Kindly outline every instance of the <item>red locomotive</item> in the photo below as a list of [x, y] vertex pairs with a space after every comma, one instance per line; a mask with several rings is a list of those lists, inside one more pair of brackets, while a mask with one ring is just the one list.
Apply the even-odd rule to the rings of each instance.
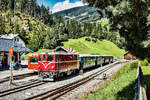
[[44, 53], [39, 55], [38, 68], [39, 76], [39, 80], [43, 80], [54, 81], [55, 79], [56, 78], [65, 74], [69, 74], [77, 70], [79, 66], [78, 56], [77, 54], [69, 53], [53, 52], [49, 52], [51, 53]]

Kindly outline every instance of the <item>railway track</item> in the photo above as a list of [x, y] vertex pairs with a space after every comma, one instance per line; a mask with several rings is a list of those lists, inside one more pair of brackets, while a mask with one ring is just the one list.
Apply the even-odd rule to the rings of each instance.
[[33, 82], [25, 85], [18, 86], [18, 87], [6, 90], [0, 92], [0, 97], [3, 97], [14, 93], [19, 92], [24, 90], [29, 89], [33, 87], [39, 86], [40, 85], [45, 84], [45, 82], [41, 82], [37, 80]]
[[[23, 79], [23, 78], [33, 76], [38, 74], [35, 73], [28, 73], [24, 74], [18, 75], [13, 76], [13, 78], [14, 80]], [[0, 83], [3, 83], [9, 81], [10, 77], [5, 77], [7, 78], [0, 79]]]
[[[112, 68], [112, 65], [109, 65], [110, 66], [108, 66], [103, 69], [84, 78], [74, 82], [68, 84], [55, 89], [50, 90], [40, 94], [33, 96], [29, 97], [23, 100], [29, 100], [33, 99], [37, 100], [41, 100], [45, 99], [54, 100], [60, 97], [74, 89], [82, 85], [83, 85], [88, 82], [95, 78], [97, 76], [102, 74]], [[116, 63], [114, 64], [113, 65], [118, 64]]]

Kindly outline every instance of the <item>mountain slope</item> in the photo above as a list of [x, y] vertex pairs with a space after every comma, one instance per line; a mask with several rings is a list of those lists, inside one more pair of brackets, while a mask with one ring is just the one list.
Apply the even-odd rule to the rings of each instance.
[[65, 10], [59, 12], [53, 13], [53, 17], [56, 17], [58, 14], [58, 16], [62, 16], [65, 20], [72, 19], [84, 22], [90, 22], [97, 21], [100, 17], [100, 15], [98, 13], [96, 8], [90, 7], [89, 8], [86, 4], [86, 6], [77, 7]]

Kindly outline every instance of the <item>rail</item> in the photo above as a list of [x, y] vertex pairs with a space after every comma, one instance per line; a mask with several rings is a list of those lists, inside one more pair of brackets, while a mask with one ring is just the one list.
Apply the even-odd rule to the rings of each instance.
[[[15, 93], [25, 90], [32, 88], [30, 87], [35, 87], [43, 84], [47, 84], [44, 82], [36, 81], [36, 80], [33, 82], [29, 83], [25, 85], [23, 85], [13, 88], [7, 90], [1, 91], [0, 92], [0, 97], [2, 97]], [[0, 98], [0, 100], [1, 100], [1, 99]]]
[[35, 95], [32, 96], [24, 99], [25, 100], [42, 100], [46, 99], [51, 100], [55, 100], [67, 93], [80, 86], [85, 84], [93, 79], [99, 75], [106, 74], [104, 73], [113, 67], [115, 66], [112, 66], [119, 63], [117, 62], [115, 63], [114, 63], [106, 67], [101, 70], [91, 74], [91, 75], [85, 77], [74, 82], [72, 82], [70, 83], [59, 87], [51, 90], [49, 90], [45, 92]]
[[146, 89], [146, 84], [144, 83], [144, 79], [142, 70], [140, 62], [139, 63], [137, 71], [137, 76], [135, 88], [135, 93], [134, 100], [147, 100]]

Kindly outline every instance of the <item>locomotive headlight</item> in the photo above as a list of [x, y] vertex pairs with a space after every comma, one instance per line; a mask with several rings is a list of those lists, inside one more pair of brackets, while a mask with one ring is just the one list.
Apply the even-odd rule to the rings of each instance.
[[52, 69], [54, 69], [54, 66], [52, 66]]

